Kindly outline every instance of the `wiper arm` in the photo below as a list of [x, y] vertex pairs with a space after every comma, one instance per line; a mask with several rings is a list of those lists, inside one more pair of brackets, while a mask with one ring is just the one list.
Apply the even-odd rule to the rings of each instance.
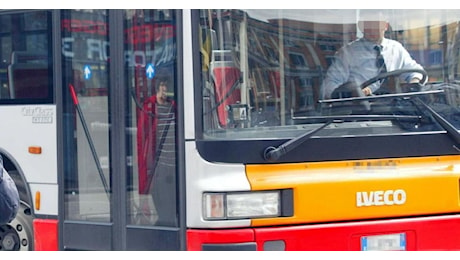
[[301, 144], [311, 136], [329, 125], [334, 122], [340, 122], [342, 121], [334, 120], [328, 120], [327, 122], [323, 124], [318, 127], [284, 143], [277, 147], [270, 146], [265, 149], [264, 152], [264, 159], [267, 161], [275, 161], [280, 157], [285, 154], [289, 152]]
[[407, 115], [344, 115], [340, 116], [319, 116], [297, 117], [292, 117], [293, 120], [309, 120], [326, 119], [327, 121], [318, 127], [307, 132], [284, 143], [277, 147], [269, 146], [264, 151], [264, 159], [268, 161], [275, 161], [292, 150], [297, 147], [312, 136], [319, 131], [323, 129], [332, 123], [340, 123], [344, 122], [348, 120], [359, 120], [357, 121], [366, 120], [376, 120], [380, 121], [383, 120], [406, 119], [412, 119], [419, 120], [423, 117], [419, 116]]
[[330, 99], [318, 100], [319, 103], [326, 103], [324, 104], [341, 102], [354, 101], [358, 101], [373, 100], [380, 99], [397, 98], [401, 98], [417, 96], [422, 95], [433, 94], [442, 93], [445, 91], [443, 90], [430, 90], [428, 91], [411, 92], [403, 93], [389, 94], [375, 95], [360, 97], [341, 98], [339, 99]]
[[[419, 98], [417, 96], [417, 101], [430, 113], [437, 123], [439, 123], [444, 130], [446, 130], [447, 134], [455, 141], [457, 145], [460, 144], [460, 134], [458, 130], [448, 121], [433, 109]], [[454, 146], [457, 150], [460, 150], [458, 147]]]

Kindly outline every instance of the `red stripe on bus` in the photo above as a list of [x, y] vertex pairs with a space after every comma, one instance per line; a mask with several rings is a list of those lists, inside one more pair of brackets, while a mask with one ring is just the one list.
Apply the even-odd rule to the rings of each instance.
[[48, 219], [34, 219], [33, 223], [34, 235], [34, 251], [58, 251], [58, 220]]

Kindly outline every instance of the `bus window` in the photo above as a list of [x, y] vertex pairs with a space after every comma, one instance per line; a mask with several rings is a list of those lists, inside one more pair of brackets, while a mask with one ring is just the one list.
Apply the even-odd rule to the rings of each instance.
[[1, 49], [0, 80], [0, 103], [25, 103], [29, 102], [38, 103], [49, 103], [53, 101], [52, 84], [51, 55], [49, 42], [51, 33], [47, 28], [49, 21], [49, 12], [43, 11], [36, 11], [18, 14], [14, 14], [2, 16], [2, 22], [5, 26], [0, 34]]

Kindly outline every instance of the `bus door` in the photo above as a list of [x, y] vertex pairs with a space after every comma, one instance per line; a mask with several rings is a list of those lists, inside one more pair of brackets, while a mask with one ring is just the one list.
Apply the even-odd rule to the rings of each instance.
[[60, 241], [60, 250], [179, 250], [184, 248], [184, 233], [181, 224], [179, 199], [178, 151], [182, 149], [178, 146], [176, 125], [177, 119], [177, 77], [176, 10], [61, 10], [61, 35], [62, 39], [64, 116], [63, 130], [64, 168], [65, 175], [61, 191], [63, 197], [60, 215], [62, 234]]

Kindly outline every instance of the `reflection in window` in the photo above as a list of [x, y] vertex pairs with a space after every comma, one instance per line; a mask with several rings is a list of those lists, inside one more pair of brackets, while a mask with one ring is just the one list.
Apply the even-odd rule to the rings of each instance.
[[11, 25], [12, 21], [11, 19], [11, 15], [2, 15], [0, 18], [0, 32], [3, 33], [3, 32], [7, 33], [11, 31]]
[[[111, 202], [111, 178], [109, 148], [109, 102], [108, 98], [110, 89], [109, 80], [108, 51], [108, 19], [105, 10], [62, 10], [61, 24], [63, 75], [64, 116], [65, 134], [64, 149], [68, 152], [64, 155], [66, 171], [64, 176], [65, 188], [65, 218], [72, 220], [81, 220], [101, 222], [109, 222], [112, 218], [110, 206]], [[74, 102], [71, 91], [75, 92], [78, 103]]]
[[126, 10], [124, 26], [125, 35], [125, 56], [127, 60], [125, 64], [126, 78], [126, 85], [131, 94], [126, 97], [130, 106], [128, 128], [136, 130], [126, 132], [130, 145], [128, 152], [129, 156], [132, 160], [132, 164], [128, 166], [129, 184], [127, 188], [129, 212], [127, 217], [129, 224], [139, 225], [178, 226], [177, 209], [176, 147], [176, 69], [176, 43], [175, 18], [173, 10]]
[[302, 54], [290, 53], [289, 52], [289, 56], [292, 64], [296, 67], [303, 67], [303, 68], [307, 67], [305, 60]]
[[[51, 38], [51, 31], [48, 27], [49, 23], [50, 15], [49, 11], [36, 11], [18, 14], [2, 15], [0, 19], [1, 24], [0, 41], [0, 102], [5, 103], [23, 103], [27, 102], [44, 103], [52, 102], [52, 72], [51, 47], [49, 43]], [[11, 24], [15, 24], [13, 30]]]
[[[216, 37], [211, 48], [202, 48], [200, 52], [207, 51], [202, 57], [212, 57], [223, 52], [230, 53], [227, 60], [202, 61], [212, 69], [202, 71], [202, 87], [204, 96], [203, 117], [205, 136], [221, 136], [227, 139], [229, 131], [238, 136], [239, 128], [254, 128], [254, 138], [258, 138], [257, 129], [264, 126], [282, 126], [294, 123], [293, 116], [314, 117], [318, 116], [356, 113], [350, 102], [332, 105], [324, 105], [322, 95], [322, 85], [332, 64], [339, 61], [335, 55], [343, 47], [364, 36], [358, 22], [363, 10], [346, 9], [318, 10], [265, 10], [261, 9], [235, 10], [200, 10], [200, 29], [211, 31]], [[400, 10], [384, 10], [388, 24], [385, 37], [399, 42], [408, 52], [428, 73], [429, 83], [458, 79], [460, 39], [458, 18], [460, 14], [458, 10]], [[403, 74], [390, 89], [394, 92], [400, 93], [405, 82]], [[373, 52], [365, 62], [369, 64], [375, 64], [375, 56]], [[236, 107], [243, 108], [241, 118], [234, 113]], [[392, 108], [386, 103], [385, 113], [392, 114]], [[357, 78], [344, 75], [345, 80], [353, 81]], [[375, 15], [383, 10], [367, 10]], [[274, 133], [277, 128], [270, 128]], [[232, 124], [237, 120], [240, 124]], [[336, 81], [342, 83], [342, 79]]]

